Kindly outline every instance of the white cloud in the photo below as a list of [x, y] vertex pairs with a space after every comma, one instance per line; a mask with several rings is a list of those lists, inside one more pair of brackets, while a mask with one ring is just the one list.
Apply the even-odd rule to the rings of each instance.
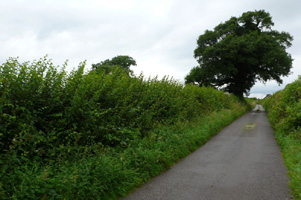
[[[218, 24], [227, 20], [232, 16], [238, 16], [247, 11], [263, 9], [271, 13], [275, 23], [275, 30], [290, 32], [294, 37], [293, 47], [289, 49], [294, 59], [293, 75], [284, 79], [284, 85], [293, 81], [300, 74], [301, 54], [301, 38], [298, 34], [301, 30], [300, 20], [301, 16], [299, 10], [301, 1], [295, 0], [288, 2], [280, 0], [274, 1], [250, 0], [231, 0], [227, 1], [217, 0], [206, 1], [192, 0], [185, 2], [178, 0], [113, 0], [109, 1], [103, 0], [66, 0], [62, 1], [56, 0], [14, 0], [10, 1], [0, 1], [0, 63], [4, 62], [7, 58], [19, 56], [21, 60], [35, 60], [48, 54], [55, 64], [63, 64], [64, 60], [69, 59], [69, 71], [81, 62], [87, 59], [87, 67], [102, 60], [119, 55], [130, 55], [137, 61], [138, 66], [132, 69], [138, 74], [143, 71], [146, 76], [160, 76], [169, 75], [181, 81], [191, 68], [197, 64], [193, 56], [193, 52], [196, 47], [197, 37], [207, 29], [211, 30]], [[269, 82], [265, 86], [259, 83], [255, 85], [252, 91], [273, 91], [279, 86], [273, 82]]]

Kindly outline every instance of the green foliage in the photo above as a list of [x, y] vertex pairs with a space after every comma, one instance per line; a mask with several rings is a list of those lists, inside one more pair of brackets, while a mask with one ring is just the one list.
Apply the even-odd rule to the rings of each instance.
[[134, 140], [130, 144], [127, 148], [121, 151], [117, 151], [113, 148], [100, 148], [98, 153], [85, 155], [80, 159], [69, 161], [65, 159], [63, 162], [51, 161], [45, 165], [35, 162], [30, 165], [20, 165], [9, 171], [4, 169], [0, 181], [4, 184], [1, 191], [3, 199], [15, 198], [16, 199], [117, 199], [117, 197], [124, 196], [129, 192], [170, 167], [176, 162], [198, 148], [222, 128], [230, 123], [239, 116], [245, 112], [245, 107], [235, 105], [232, 110], [224, 109], [217, 113], [213, 112], [208, 115], [189, 124], [180, 122], [172, 126], [158, 126], [146, 137]]
[[[280, 129], [288, 133], [293, 132], [301, 127], [301, 76], [299, 79], [292, 83], [287, 85], [285, 89], [276, 93], [271, 97], [265, 100], [264, 104], [268, 112], [269, 117], [271, 121], [275, 126], [276, 129]], [[301, 139], [301, 134], [300, 137]]]
[[243, 93], [247, 93], [255, 83], [258, 80], [265, 82], [272, 79], [277, 81], [278, 83], [282, 83], [280, 76], [287, 76], [292, 68], [292, 59], [285, 49], [291, 46], [292, 36], [288, 33], [275, 31], [271, 29], [274, 24], [269, 13], [262, 11], [247, 12], [242, 14], [239, 18], [233, 17], [229, 20], [216, 26], [213, 31], [206, 30], [204, 34], [199, 36], [194, 54], [200, 66], [192, 68], [190, 72], [185, 78], [185, 83], [191, 83], [219, 88], [242, 97]]
[[135, 77], [131, 77], [123, 71], [117, 68], [111, 74], [99, 73], [94, 70], [84, 74], [85, 62], [80, 64], [77, 69], [68, 74], [64, 70], [66, 62], [61, 70], [52, 64], [51, 60], [46, 57], [37, 61], [31, 62], [19, 63], [17, 59], [11, 58], [0, 66], [0, 194], [3, 199], [69, 199], [73, 198], [96, 199], [108, 199], [123, 195], [146, 180], [166, 169], [179, 159], [191, 152], [199, 145], [206, 141], [222, 127], [246, 110], [246, 105], [239, 102], [236, 97], [211, 88], [201, 87], [190, 85], [185, 86], [171, 79], [146, 78], [142, 75]]
[[108, 73], [113, 72], [116, 68], [120, 68], [120, 69], [128, 74], [132, 74], [133, 72], [130, 68], [130, 66], [135, 66], [137, 65], [135, 60], [132, 57], [128, 56], [116, 56], [110, 60], [108, 59], [96, 64], [92, 64], [92, 69], [97, 71], [100, 72]]
[[263, 104], [268, 113], [269, 119], [275, 131], [277, 141], [280, 146], [283, 153], [284, 160], [289, 172], [288, 174], [290, 177], [290, 185], [292, 192], [296, 199], [301, 199], [301, 132], [301, 75], [298, 80], [286, 86], [282, 91], [278, 91], [270, 97], [264, 100]]

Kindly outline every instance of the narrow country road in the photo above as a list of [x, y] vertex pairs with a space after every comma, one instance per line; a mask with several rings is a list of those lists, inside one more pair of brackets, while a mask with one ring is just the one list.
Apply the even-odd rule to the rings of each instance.
[[280, 150], [276, 142], [271, 128], [266, 115], [261, 105], [257, 105], [254, 110], [244, 115], [223, 130], [204, 145], [168, 170], [159, 176], [155, 178], [123, 199], [124, 200], [226, 200], [281, 200], [290, 199], [288, 183], [287, 171], [284, 165]]

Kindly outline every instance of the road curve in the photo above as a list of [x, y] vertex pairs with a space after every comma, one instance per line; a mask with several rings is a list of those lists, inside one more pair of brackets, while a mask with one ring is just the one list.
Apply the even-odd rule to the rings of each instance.
[[261, 106], [257, 105], [254, 110], [244, 115], [224, 129], [203, 146], [162, 174], [127, 196], [122, 200], [221, 200], [246, 200], [250, 199], [255, 200], [281, 200], [290, 199], [288, 183], [287, 171], [284, 165], [280, 150], [276, 142], [265, 112]]

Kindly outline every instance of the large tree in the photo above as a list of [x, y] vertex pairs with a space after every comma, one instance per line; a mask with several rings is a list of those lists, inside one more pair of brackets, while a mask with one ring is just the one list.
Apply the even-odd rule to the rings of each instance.
[[127, 73], [129, 74], [133, 72], [130, 68], [131, 65], [135, 66], [137, 65], [135, 60], [132, 57], [128, 56], [123, 56], [119, 55], [119, 56], [114, 57], [111, 59], [107, 59], [96, 64], [92, 64], [92, 69], [95, 70], [106, 73], [110, 73], [111, 72], [115, 70], [113, 69], [119, 68], [123, 70]]
[[227, 91], [241, 97], [250, 90], [257, 80], [264, 82], [271, 80], [276, 80], [280, 85], [282, 82], [281, 76], [288, 76], [293, 62], [291, 55], [285, 51], [290, 46], [293, 39], [289, 33], [276, 31], [271, 28], [274, 24], [269, 13], [262, 10], [258, 11], [248, 12], [242, 14], [239, 18], [233, 17], [227, 21], [216, 26], [213, 31], [206, 30], [204, 34], [199, 36], [197, 43], [197, 47], [194, 52], [194, 56], [200, 65], [191, 69], [190, 73], [185, 78], [185, 82], [201, 85], [210, 86]]

